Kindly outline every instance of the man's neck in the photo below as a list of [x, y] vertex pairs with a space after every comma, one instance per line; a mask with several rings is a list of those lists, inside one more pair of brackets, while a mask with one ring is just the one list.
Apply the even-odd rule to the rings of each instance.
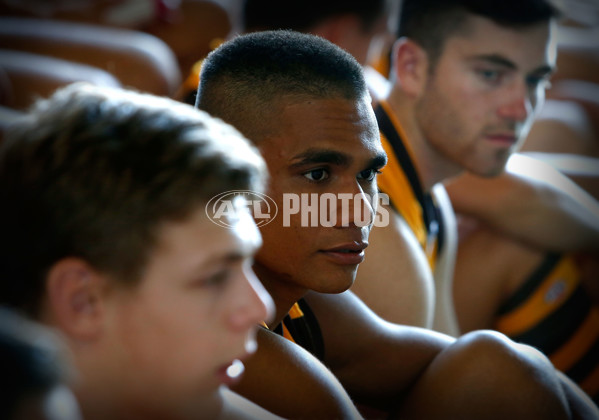
[[272, 329], [281, 323], [283, 319], [287, 314], [293, 305], [307, 293], [308, 289], [296, 285], [289, 280], [281, 278], [282, 276], [270, 270], [257, 262], [253, 265], [253, 269], [259, 279], [272, 298], [275, 304], [276, 312], [274, 318], [268, 323], [268, 327]]
[[430, 192], [434, 185], [444, 181], [449, 178], [459, 175], [463, 171], [460, 167], [448, 160], [430, 145], [417, 121], [413, 103], [400, 92], [394, 90], [387, 96], [386, 101], [397, 120], [399, 120], [407, 138], [403, 140], [408, 144], [414, 164], [419, 175], [422, 186], [426, 192]]

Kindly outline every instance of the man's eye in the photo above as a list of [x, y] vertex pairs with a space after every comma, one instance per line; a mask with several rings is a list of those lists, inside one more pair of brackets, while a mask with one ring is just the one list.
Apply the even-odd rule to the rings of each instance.
[[222, 270], [204, 279], [200, 284], [204, 287], [215, 287], [222, 286], [228, 279], [230, 275], [230, 270]]
[[501, 80], [502, 74], [500, 71], [487, 69], [480, 69], [476, 71], [480, 78], [487, 82], [495, 84], [496, 83], [497, 83]]
[[358, 178], [370, 181], [374, 180], [377, 174], [381, 173], [381, 171], [373, 169], [369, 169], [362, 171], [358, 174]]
[[319, 169], [315, 169], [307, 172], [303, 174], [305, 177], [312, 181], [319, 182], [317, 181], [322, 181], [328, 178], [329, 176], [327, 170], [321, 168]]

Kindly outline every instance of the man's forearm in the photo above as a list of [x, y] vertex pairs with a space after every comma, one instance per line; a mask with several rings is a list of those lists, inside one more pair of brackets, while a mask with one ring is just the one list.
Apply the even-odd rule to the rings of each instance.
[[487, 179], [467, 174], [450, 182], [446, 186], [456, 212], [473, 217], [506, 234], [531, 245], [552, 251], [576, 251], [599, 252], [599, 203], [578, 186], [550, 166], [532, 158], [516, 155], [511, 161], [507, 171], [498, 177]]

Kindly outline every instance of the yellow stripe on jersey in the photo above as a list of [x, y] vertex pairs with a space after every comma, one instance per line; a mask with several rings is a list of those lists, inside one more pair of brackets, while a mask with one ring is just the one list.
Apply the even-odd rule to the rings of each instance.
[[[388, 157], [388, 161], [381, 174], [376, 177], [379, 189], [388, 195], [391, 203], [406, 222], [416, 237], [427, 257], [430, 266], [433, 270], [436, 262], [438, 247], [438, 237], [429, 235], [426, 226], [422, 207], [404, 170], [401, 166], [389, 139], [381, 131], [380, 136], [382, 145]], [[404, 130], [399, 121], [385, 101], [381, 101], [379, 105], [387, 115], [399, 137], [404, 140], [403, 145], [408, 153], [410, 160], [416, 169], [417, 165], [412, 156], [412, 152]]]
[[[579, 272], [571, 258], [563, 258], [552, 272], [536, 290], [532, 296], [528, 299], [524, 305], [499, 318], [496, 323], [495, 328], [500, 331], [509, 336], [521, 334], [534, 326], [560, 306], [568, 299], [577, 288], [579, 281]], [[547, 294], [555, 287], [563, 288], [558, 298], [554, 299], [547, 299]]]
[[[292, 319], [296, 319], [300, 318], [304, 316], [303, 312], [299, 306], [298, 301], [289, 309], [288, 316]], [[293, 337], [283, 322], [282, 327], [283, 337], [290, 341], [296, 343]], [[269, 329], [268, 325], [263, 321], [262, 324], [266, 329]]]
[[391, 145], [382, 132], [381, 139], [382, 145], [388, 157], [388, 161], [381, 174], [378, 175], [377, 180], [379, 189], [388, 195], [393, 206], [400, 213], [415, 235], [423, 249], [426, 249], [427, 233], [424, 222], [422, 208], [415, 196], [407, 178], [395, 156]]
[[291, 319], [295, 319], [300, 318], [304, 316], [304, 314], [300, 307], [298, 302], [296, 302], [291, 308], [288, 313], [288, 314]]
[[284, 323], [282, 325], [282, 336], [288, 340], [294, 343], [296, 343], [296, 342], [292, 335]]

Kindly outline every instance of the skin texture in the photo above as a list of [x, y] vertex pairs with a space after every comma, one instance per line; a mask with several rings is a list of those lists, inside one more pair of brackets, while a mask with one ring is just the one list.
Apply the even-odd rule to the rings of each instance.
[[[278, 175], [272, 178], [267, 194], [275, 201], [279, 209], [283, 209], [283, 193], [304, 194], [329, 192], [358, 194], [375, 192], [375, 174], [384, 163], [369, 97], [358, 101], [334, 99], [292, 101], [281, 106], [274, 135], [259, 142], [258, 146], [269, 167], [270, 172]], [[301, 215], [290, 215], [290, 226], [285, 227], [281, 217], [260, 228], [265, 243], [256, 256], [254, 270], [275, 301], [276, 315], [269, 325], [276, 326], [287, 313], [292, 305], [310, 289], [330, 293], [339, 293], [351, 287], [358, 264], [341, 264], [326, 251], [340, 246], [357, 247], [354, 254], [361, 254], [360, 248], [367, 244], [369, 226], [359, 227], [350, 222], [348, 226], [322, 227], [302, 227]], [[355, 418], [359, 416], [354, 406], [336, 378], [332, 376], [324, 366], [303, 349], [267, 331], [258, 333], [258, 352], [247, 361], [247, 373], [235, 390], [283, 417], [295, 416]], [[306, 385], [289, 387], [290, 382]]]
[[[550, 23], [539, 24], [517, 31], [503, 28], [484, 18], [470, 17], [471, 30], [464, 36], [456, 36], [446, 40], [444, 51], [430, 77], [425, 78], [424, 87], [416, 101], [414, 112], [420, 133], [414, 140], [416, 158], [422, 171], [426, 187], [467, 170], [480, 175], [496, 175], [503, 169], [508, 158], [529, 131], [537, 108], [543, 100], [545, 83], [555, 64], [555, 47], [550, 48]], [[438, 163], [442, 165], [440, 170], [434, 170]]]
[[[510, 153], [511, 164], [495, 178], [483, 178], [490, 174], [464, 162], [464, 167], [473, 171], [451, 180], [446, 185], [454, 207], [463, 223], [476, 224], [478, 228], [461, 241], [455, 276], [455, 303], [462, 331], [491, 327], [494, 315], [503, 301], [519, 288], [542, 260], [547, 251], [574, 252], [583, 251], [596, 253], [599, 236], [599, 221], [596, 202], [556, 170], [540, 162]], [[577, 109], [564, 108], [566, 103], [553, 112], [570, 125], [549, 119], [551, 109], [559, 104], [555, 101], [543, 104], [540, 92], [530, 96], [529, 104], [532, 108], [527, 114], [525, 125], [545, 105], [545, 115], [540, 114], [523, 146], [531, 150], [543, 143], [547, 149], [590, 152], [588, 133], [580, 130], [585, 124]], [[496, 115], [508, 117], [511, 109], [515, 118], [518, 108], [512, 107]], [[592, 184], [574, 176], [574, 180], [593, 191]], [[475, 118], [482, 113], [464, 107]], [[560, 143], [560, 149], [550, 144], [551, 138]], [[502, 42], [509, 42], [509, 38], [502, 37]], [[548, 52], [547, 57], [553, 57], [553, 52]], [[481, 111], [485, 104], [479, 103]], [[589, 286], [594, 288], [592, 279]]]
[[[279, 133], [259, 143], [259, 149], [265, 158], [271, 172], [277, 175], [276, 181], [271, 183], [269, 193], [279, 207], [283, 208], [283, 193], [305, 194], [318, 193], [349, 194], [353, 197], [357, 194], [367, 194], [372, 197], [376, 192], [376, 172], [386, 161], [379, 141], [373, 113], [366, 100], [358, 101], [324, 99], [289, 104], [282, 109]], [[330, 251], [337, 248], [357, 247], [354, 253], [358, 254], [367, 244], [370, 226], [356, 226], [353, 219], [354, 211], [349, 212], [348, 226], [342, 227], [341, 206], [338, 207], [337, 225], [332, 229], [321, 225], [313, 227], [302, 227], [301, 214], [290, 215], [290, 227], [283, 226], [282, 218], [261, 228], [264, 244], [256, 256], [255, 270], [262, 281], [276, 298], [278, 303], [275, 324], [279, 322], [294, 302], [308, 290], [313, 290], [326, 293], [338, 293], [348, 289], [354, 280], [357, 264], [338, 263]], [[371, 219], [373, 214], [365, 214], [365, 220]], [[306, 244], [298, 249], [297, 243]], [[353, 210], [353, 200], [349, 205]]]
[[[415, 380], [434, 355], [450, 342], [449, 338], [434, 334], [420, 335], [421, 331], [404, 330], [383, 322], [350, 292], [340, 293], [351, 287], [358, 264], [341, 263], [326, 251], [344, 244], [367, 241], [369, 228], [354, 225], [302, 227], [300, 215], [290, 218], [291, 227], [283, 227], [280, 219], [261, 228], [265, 244], [256, 256], [255, 271], [275, 301], [277, 313], [271, 325], [276, 325], [296, 300], [305, 295], [320, 321], [326, 348], [325, 363], [357, 401], [385, 409], [391, 409], [399, 393]], [[271, 172], [278, 174], [271, 181], [268, 193], [280, 206], [282, 193], [374, 193], [376, 171], [384, 162], [369, 97], [358, 101], [339, 99], [316, 99], [283, 106], [279, 123], [285, 130], [285, 136], [268, 138], [258, 144]], [[248, 361], [248, 374], [237, 389], [241, 394], [265, 387], [264, 370], [256, 368], [270, 352], [270, 360], [275, 359], [277, 341], [261, 340], [259, 335], [259, 352]], [[327, 151], [316, 159], [306, 159], [306, 151]], [[305, 388], [299, 387], [300, 398], [304, 398]], [[352, 331], [352, 335], [338, 333], [339, 331]], [[260, 372], [262, 377], [252, 376], [252, 372]], [[322, 417], [322, 408], [317, 416]]]
[[[389, 206], [390, 222], [388, 227], [374, 227], [370, 235], [369, 246], [365, 260], [360, 266], [357, 277], [352, 289], [370, 308], [374, 309], [379, 316], [390, 322], [427, 328], [432, 328], [433, 322], [435, 301], [434, 282], [433, 275], [421, 247], [416, 238], [403, 218]], [[401, 267], [402, 276], [398, 276], [398, 267]]]
[[[507, 173], [496, 182], [495, 194], [492, 200], [484, 200], [488, 181], [469, 175], [460, 177], [456, 186], [450, 184], [448, 188], [457, 205], [456, 211], [461, 212], [459, 217], [461, 227], [459, 253], [456, 267], [454, 291], [457, 312], [462, 330], [467, 331], [477, 328], [492, 328], [495, 315], [503, 302], [520, 288], [550, 251], [574, 254], [578, 269], [582, 274], [580, 278], [588, 294], [596, 299], [597, 282], [596, 269], [596, 247], [599, 225], [599, 208], [595, 199], [561, 174], [553, 167], [525, 155], [516, 154], [511, 158]], [[528, 217], [535, 225], [545, 227], [543, 235], [537, 235], [534, 241], [527, 241], [521, 229], [522, 240], [515, 240], [513, 235], [506, 235], [500, 227], [494, 225], [495, 218], [477, 216], [478, 212], [484, 214], [487, 207], [503, 209], [502, 204], [505, 200], [514, 200], [513, 191], [523, 187], [517, 181], [525, 176], [535, 181], [530, 188], [543, 189], [546, 185], [558, 186], [572, 197], [577, 197], [577, 201], [556, 197], [553, 189], [544, 193], [549, 208], [554, 209], [554, 214], [544, 215], [526, 207], [527, 202], [511, 204], [510, 209], [519, 209], [524, 214], [519, 218]], [[574, 207], [585, 202], [587, 207], [578, 212], [587, 216], [579, 222], [585, 222], [582, 234], [566, 235], [555, 232], [565, 228], [577, 233], [577, 227], [565, 227], [559, 213], [560, 207]], [[535, 191], [523, 191], [516, 194], [522, 196], [533, 195]], [[516, 217], [506, 211], [505, 218]], [[473, 281], [485, 277], [485, 282]], [[479, 264], [483, 257], [486, 264]], [[468, 186], [470, 193], [462, 187]]]
[[[486, 176], [497, 175], [528, 131], [533, 120], [536, 107], [542, 102], [545, 80], [551, 73], [556, 55], [549, 39], [551, 28], [549, 23], [536, 25], [517, 31], [499, 26], [489, 20], [475, 16], [469, 16], [465, 30], [448, 38], [434, 68], [430, 64], [427, 54], [419, 45], [408, 39], [398, 39], [394, 49], [393, 81], [387, 101], [394, 114], [399, 118], [409, 140], [412, 155], [425, 190], [430, 191], [434, 185], [468, 170]], [[380, 315], [388, 321], [430, 328], [434, 327], [446, 333], [457, 334], [456, 321], [451, 319], [453, 312], [451, 296], [443, 295], [437, 298], [432, 289], [451, 291], [451, 263], [434, 273], [435, 283], [431, 282], [431, 275], [418, 274], [431, 270], [422, 258], [405, 261], [399, 257], [389, 258], [382, 255], [372, 255], [361, 268], [353, 290]], [[399, 250], [408, 249], [411, 254], [423, 253], [410, 231], [403, 234], [392, 232], [378, 233], [374, 227], [372, 239], [373, 247]], [[425, 314], [438, 313], [447, 314], [443, 323], [439, 317], [433, 325], [431, 316], [414, 317], [413, 306], [421, 308], [418, 313]], [[450, 255], [455, 253], [456, 240], [447, 240], [448, 251]], [[418, 301], [400, 305], [406, 296], [415, 296]], [[451, 207], [444, 206], [445, 217], [451, 217]], [[406, 278], [398, 280], [396, 272], [406, 273]], [[374, 243], [381, 236], [382, 244]], [[453, 229], [450, 237], [457, 236]]]
[[[544, 253], [519, 243], [484, 227], [477, 227], [475, 231], [461, 239], [455, 276], [454, 293], [457, 314], [462, 331], [466, 332], [482, 328], [492, 328], [496, 314], [503, 301], [510, 296], [527, 277], [542, 261]], [[482, 259], [481, 252], [484, 248], [484, 254], [485, 264], [473, 263]], [[485, 281], [470, 282], [469, 278], [485, 279]], [[504, 263], [509, 260], [509, 264]]]
[[[274, 300], [277, 311], [269, 326], [277, 325], [295, 301], [303, 296], [318, 320], [324, 340], [324, 369], [291, 342], [266, 330], [258, 336], [258, 352], [246, 362], [247, 372], [236, 391], [283, 417], [318, 418], [354, 418], [356, 413], [351, 401], [384, 411], [393, 417], [407, 415], [401, 418], [468, 418], [486, 412], [498, 416], [530, 417], [533, 412], [542, 417], [565, 417], [570, 409], [561, 383], [544, 357], [527, 357], [521, 348], [498, 334], [479, 332], [457, 339], [428, 330], [391, 324], [382, 320], [350, 291], [369, 229], [353, 220], [348, 224], [302, 226], [300, 215], [287, 216], [283, 216], [262, 227], [264, 246], [255, 258], [254, 270]], [[322, 76], [321, 55], [305, 50], [303, 42], [321, 42], [306, 35], [277, 32], [241, 36], [216, 50], [205, 62], [196, 103], [199, 108], [235, 121], [240, 131], [248, 134], [267, 162], [271, 176], [266, 193], [284, 209], [284, 194], [357, 194], [358, 198], [376, 187], [374, 173], [386, 163], [366, 86], [359, 83], [347, 94], [347, 86], [323, 89], [331, 80]], [[304, 66], [299, 73], [285, 70], [290, 59], [294, 64], [300, 50], [315, 79], [308, 89], [297, 89], [307, 78]], [[526, 397], [526, 404], [509, 404], [513, 392]], [[232, 110], [242, 110], [244, 106], [257, 117], [252, 119]], [[447, 386], [457, 378], [457, 372], [463, 373], [459, 387]], [[248, 69], [240, 57], [256, 57]], [[339, 57], [338, 66], [357, 67]], [[337, 392], [339, 383], [344, 387], [349, 397]], [[502, 393], [494, 392], [500, 375]], [[328, 50], [329, 45], [318, 45], [318, 51]], [[319, 406], [323, 399], [332, 400], [327, 406]], [[439, 406], [430, 404], [431, 398], [443, 403]], [[281, 54], [272, 54], [274, 44]], [[334, 63], [329, 61], [325, 67], [330, 70]], [[333, 373], [338, 382], [327, 379]], [[334, 391], [324, 397], [327, 388]], [[286, 47], [279, 48], [283, 39]]]
[[[342, 264], [326, 250], [349, 241], [367, 239], [368, 230], [357, 226], [301, 227], [301, 218], [291, 216], [289, 227], [283, 227], [281, 218], [261, 227], [265, 243], [256, 257], [255, 271], [275, 301], [276, 315], [270, 325], [277, 325], [293, 303], [303, 295], [317, 317], [324, 337], [325, 357], [323, 362], [330, 372], [299, 347], [265, 330], [258, 335], [258, 352], [247, 361], [246, 375], [234, 390], [283, 417], [298, 416], [355, 418], [357, 413], [339, 385], [343, 386], [355, 403], [407, 418], [445, 418], [449, 415], [465, 416], [487, 412], [491, 406], [500, 417], [509, 414], [526, 416], [537, 410], [543, 416], [564, 416], [567, 411], [560, 384], [545, 358], [519, 358], [519, 350], [501, 336], [488, 333], [476, 333], [455, 341], [446, 335], [384, 322], [347, 288], [351, 285], [358, 263]], [[379, 165], [380, 145], [367, 97], [357, 102], [344, 99], [291, 100], [280, 108], [276, 124], [285, 128], [285, 143], [280, 132], [257, 143], [273, 174], [267, 193], [280, 205], [282, 193], [332, 192], [337, 193], [371, 191], [375, 184], [371, 176]], [[486, 377], [494, 377], [501, 372], [503, 393], [490, 392], [493, 385], [479, 386]], [[510, 405], [510, 390], [527, 395], [532, 399], [520, 406]], [[457, 376], [456, 369], [466, 374], [459, 388], [443, 386]], [[328, 151], [305, 163], [306, 152], [316, 149]], [[432, 392], [444, 405], [432, 407], [428, 403]], [[458, 394], [474, 397], [468, 406], [457, 398]], [[482, 368], [486, 373], [485, 377], [479, 375]]]
[[496, 178], [488, 179], [465, 173], [445, 184], [456, 212], [464, 216], [471, 217], [508, 236], [527, 245], [542, 249], [560, 252], [567, 251], [596, 253], [599, 248], [599, 203], [590, 194], [593, 190], [593, 175], [579, 177], [583, 180], [591, 181], [584, 190], [578, 185], [555, 168], [542, 160], [517, 153], [511, 157], [506, 171]]
[[77, 365], [85, 374], [75, 388], [76, 394], [82, 399], [85, 418], [125, 418], [139, 416], [150, 418], [192, 418], [203, 412], [217, 414], [222, 403], [219, 388], [230, 380], [224, 378], [224, 370], [236, 359], [246, 359], [255, 349], [257, 324], [272, 313], [272, 301], [251, 271], [250, 260], [260, 243], [260, 236], [251, 218], [239, 210], [229, 221], [235, 228], [225, 229], [212, 223], [205, 217], [204, 208], [200, 208], [185, 221], [164, 223], [159, 232], [159, 238], [139, 285], [129, 288], [110, 285], [112, 281], [80, 260], [72, 258], [58, 261], [48, 275], [48, 299], [46, 319], [64, 330], [74, 350]]
[[[549, 152], [545, 153], [534, 153], [534, 157], [549, 163], [592, 195], [597, 199], [597, 164], [588, 158], [597, 156], [597, 123], [596, 65], [593, 61], [593, 29], [563, 20], [558, 27], [556, 40], [558, 49], [557, 70], [551, 79], [552, 87], [547, 92], [548, 101], [543, 104], [531, 130], [520, 150], [527, 152]], [[597, 215], [590, 221], [580, 217], [586, 210], [563, 194], [558, 194], [550, 188], [554, 185], [563, 186], [557, 175], [551, 175], [550, 185], [545, 186], [524, 181], [513, 182], [509, 173], [492, 180], [473, 180], [469, 177], [461, 177], [448, 188], [456, 210], [474, 217], [507, 235], [541, 249], [546, 246], [560, 250], [580, 250], [596, 252], [599, 239]], [[529, 208], [534, 208], [534, 220], [548, 220], [543, 229], [537, 229], [530, 233], [533, 219], [522, 212], [522, 205], [513, 204], [527, 202]], [[490, 192], [506, 190], [506, 185], [510, 186], [510, 193], [495, 197]], [[567, 194], [580, 195], [566, 185]], [[503, 212], [497, 212], [496, 208], [502, 208]], [[534, 170], [535, 175], [542, 170]]]
[[[565, 207], [579, 205], [567, 197], [526, 182], [513, 188], [501, 189], [508, 175], [503, 173], [507, 162], [525, 138], [543, 100], [546, 81], [555, 66], [555, 48], [551, 41], [552, 28], [549, 22], [518, 30], [506, 29], [482, 18], [470, 16], [466, 23], [466, 29], [445, 40], [443, 50], [434, 67], [430, 66], [426, 52], [409, 39], [398, 40], [395, 50], [395, 83], [387, 100], [406, 132], [411, 150], [425, 190], [430, 191], [434, 185], [448, 181], [466, 171], [485, 178], [478, 190], [462, 188], [461, 192], [467, 197], [473, 197], [483, 211], [494, 212], [513, 231], [523, 237], [530, 236], [540, 242], [546, 237], [538, 234], [539, 229], [549, 231], [553, 221], [550, 215], [562, 212]], [[503, 236], [493, 242], [483, 233], [470, 236], [457, 261], [455, 300], [464, 331], [491, 327], [494, 313], [505, 297], [509, 296], [542, 259], [543, 251], [530, 249]], [[357, 280], [354, 290], [368, 302], [374, 310], [386, 319], [394, 322], [411, 321], [401, 306], [402, 292], [407, 295], [421, 285], [422, 279], [414, 280], [415, 287], [402, 289], [393, 278], [381, 278], [376, 266], [385, 264], [380, 257], [372, 270]], [[453, 277], [450, 269], [442, 279], [438, 265], [435, 276], [436, 295], [434, 328], [456, 335], [460, 333], [458, 328], [450, 329], [455, 315], [451, 298]], [[388, 259], [385, 271], [401, 270], [394, 259]], [[456, 241], [444, 244], [445, 252], [456, 253]], [[548, 244], [563, 240], [562, 236], [551, 231]], [[451, 207], [441, 207], [445, 217], [453, 215]], [[440, 313], [449, 323], [438, 323]], [[370, 277], [378, 277], [377, 281], [366, 283]], [[530, 196], [536, 200], [530, 206]], [[508, 217], [519, 212], [519, 217]], [[382, 244], [383, 249], [393, 244]], [[486, 177], [498, 177], [487, 181]]]

